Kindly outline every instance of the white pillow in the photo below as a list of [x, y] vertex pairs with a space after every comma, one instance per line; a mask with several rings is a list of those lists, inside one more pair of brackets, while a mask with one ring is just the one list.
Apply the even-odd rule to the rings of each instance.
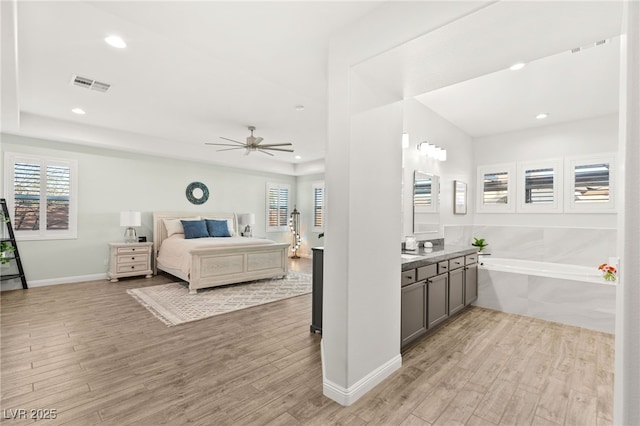
[[233, 219], [219, 218], [206, 217], [203, 219], [208, 220], [226, 220], [229, 233], [232, 236], [236, 236], [237, 234], [235, 231], [233, 224]]
[[184, 229], [182, 225], [181, 220], [202, 220], [199, 216], [197, 217], [182, 218], [174, 219], [163, 219], [164, 224], [167, 231], [167, 238], [175, 234], [184, 234]]

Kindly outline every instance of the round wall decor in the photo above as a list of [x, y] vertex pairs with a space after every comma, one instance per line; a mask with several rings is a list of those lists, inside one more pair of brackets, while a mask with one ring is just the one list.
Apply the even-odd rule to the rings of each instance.
[[189, 202], [197, 205], [205, 203], [209, 197], [209, 191], [206, 185], [200, 182], [192, 182], [187, 186], [186, 191], [186, 196]]

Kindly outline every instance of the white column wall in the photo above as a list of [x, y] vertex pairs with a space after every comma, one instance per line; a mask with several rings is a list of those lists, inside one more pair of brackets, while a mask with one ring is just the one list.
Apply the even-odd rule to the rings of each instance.
[[640, 171], [637, 167], [640, 163], [640, 3], [636, 1], [625, 2], [625, 34], [621, 37], [622, 61], [621, 71], [620, 130], [620, 157], [625, 158], [622, 173], [624, 177], [624, 207], [619, 216], [619, 253], [621, 253], [620, 278], [618, 286], [616, 313], [615, 381], [614, 396], [614, 425], [640, 425], [640, 342], [640, 207]]

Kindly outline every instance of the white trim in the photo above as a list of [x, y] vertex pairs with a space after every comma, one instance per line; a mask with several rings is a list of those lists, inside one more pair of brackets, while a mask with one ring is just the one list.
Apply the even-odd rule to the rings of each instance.
[[[68, 284], [82, 282], [105, 280], [105, 282], [108, 278], [106, 273], [99, 273], [101, 274], [96, 274], [76, 276], [55, 278], [51, 279], [35, 280], [27, 280], [27, 284], [29, 288], [43, 287], [55, 285]], [[22, 288], [18, 278], [14, 279], [18, 284], [17, 288], [21, 289]], [[3, 290], [12, 290], [15, 288], [3, 288]]]
[[[324, 374], [325, 370], [324, 365], [324, 355], [322, 357], [323, 361], [322, 365], [323, 373], [323, 394], [329, 398], [344, 406], [348, 406], [354, 403], [372, 389], [379, 384], [402, 366], [402, 356], [399, 354], [371, 372], [348, 388], [345, 388], [332, 382], [326, 378]], [[321, 345], [322, 355], [324, 353], [322, 343]]]
[[[560, 157], [556, 159], [540, 160], [525, 161], [517, 163], [517, 176], [516, 180], [517, 184], [516, 196], [518, 201], [517, 206], [518, 213], [563, 213], [563, 161]], [[535, 169], [547, 169], [551, 167], [554, 171], [553, 176], [553, 202], [542, 204], [531, 204], [525, 202], [526, 190], [526, 184], [525, 171]]]

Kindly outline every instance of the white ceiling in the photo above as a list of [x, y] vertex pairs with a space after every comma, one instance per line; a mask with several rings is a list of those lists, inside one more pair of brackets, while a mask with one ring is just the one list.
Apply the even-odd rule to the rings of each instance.
[[[3, 131], [64, 141], [291, 174], [321, 171], [326, 140], [327, 48], [330, 36], [380, 6], [380, 2], [359, 1], [295, 2], [54, 2], [2, 2]], [[617, 2], [568, 2], [557, 6], [550, 2], [505, 2], [487, 7], [422, 38], [357, 66], [356, 70], [369, 82], [402, 97], [413, 96], [473, 136], [496, 133], [527, 125], [530, 110], [551, 112], [550, 120], [567, 120], [613, 112], [617, 109], [617, 54], [614, 43], [575, 54], [565, 53], [570, 48], [619, 34], [621, 8]], [[273, 158], [256, 153], [244, 157], [241, 151], [220, 152], [203, 142], [220, 142], [220, 135], [242, 141], [248, 134], [247, 125], [257, 126], [256, 134], [269, 143], [293, 142], [295, 153], [279, 153]], [[92, 92], [69, 84], [74, 73], [113, 85], [107, 94]], [[114, 49], [102, 41], [109, 34], [121, 35], [129, 45], [125, 50]], [[502, 71], [515, 56], [532, 63], [520, 72]], [[80, 117], [70, 112], [73, 107], [81, 107], [88, 113]], [[304, 105], [304, 111], [296, 111], [296, 105]], [[12, 40], [17, 47], [14, 61]]]

